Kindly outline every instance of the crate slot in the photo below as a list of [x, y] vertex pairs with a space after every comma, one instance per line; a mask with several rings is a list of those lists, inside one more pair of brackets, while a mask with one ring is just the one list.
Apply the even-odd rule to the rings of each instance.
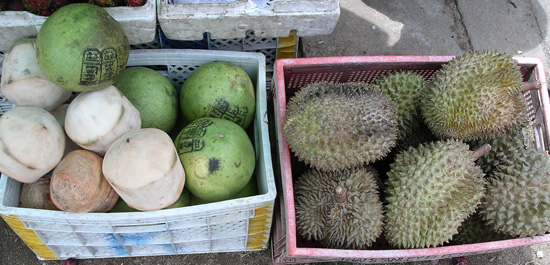
[[51, 231], [39, 230], [35, 230], [35, 232], [44, 243], [48, 245], [55, 245], [72, 246], [70, 245], [82, 246], [84, 245], [80, 239], [72, 232]]
[[209, 235], [209, 231], [207, 226], [200, 226], [198, 227], [190, 227], [178, 229], [171, 229], [170, 231], [173, 242], [178, 242], [176, 243], [185, 242], [190, 242], [206, 240], [210, 239]]
[[212, 251], [211, 244], [209, 240], [205, 240], [203, 241], [195, 241], [189, 242], [175, 243], [174, 245], [176, 254], [177, 253], [207, 253]]
[[126, 248], [130, 255], [133, 256], [144, 256], [157, 255], [176, 254], [175, 250], [172, 244], [163, 244], [153, 245], [147, 244], [149, 245], [141, 245], [129, 246]]
[[241, 248], [246, 247], [247, 237], [245, 236], [241, 236], [239, 237], [235, 237], [220, 239], [213, 239], [211, 243], [212, 252], [213, 251], [236, 251], [239, 249], [243, 249]]
[[240, 221], [236, 221], [211, 225], [209, 230], [212, 236], [209, 238], [213, 239], [226, 238], [231, 238], [241, 236], [246, 236], [248, 233], [248, 228], [246, 220], [242, 220]]
[[170, 243], [171, 239], [169, 231], [160, 231], [156, 232], [151, 232], [129, 233], [117, 233], [116, 235], [119, 239], [122, 245], [126, 246], [135, 245], [142, 245], [159, 244]]

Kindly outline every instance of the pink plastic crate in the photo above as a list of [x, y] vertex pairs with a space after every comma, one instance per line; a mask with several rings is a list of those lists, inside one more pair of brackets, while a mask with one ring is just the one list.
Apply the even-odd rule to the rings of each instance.
[[[297, 175], [303, 168], [292, 155], [282, 133], [287, 101], [302, 87], [309, 83], [319, 81], [350, 82], [354, 81], [369, 82], [388, 71], [399, 70], [410, 70], [420, 74], [429, 80], [436, 71], [454, 56], [351, 56], [349, 57], [336, 57], [281, 59], [276, 61], [273, 81], [276, 139], [281, 177], [278, 187], [282, 194], [275, 214], [272, 242], [274, 264], [289, 264], [310, 262], [341, 261], [364, 263], [393, 263], [411, 261], [433, 260], [500, 251], [505, 249], [550, 241], [550, 234], [533, 238], [526, 238], [462, 245], [455, 245], [418, 249], [392, 249], [382, 238], [369, 250], [351, 250], [323, 248], [299, 236], [296, 232], [293, 186], [293, 174]], [[525, 81], [540, 81], [542, 89], [529, 91], [524, 94], [529, 104], [530, 111], [529, 116], [533, 119], [537, 149], [549, 150], [548, 142], [550, 115], [548, 92], [542, 59], [536, 58], [516, 57]]]

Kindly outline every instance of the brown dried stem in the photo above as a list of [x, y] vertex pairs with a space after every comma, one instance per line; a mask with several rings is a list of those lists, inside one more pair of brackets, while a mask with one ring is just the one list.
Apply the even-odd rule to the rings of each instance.
[[542, 86], [540, 82], [541, 81], [526, 81], [528, 82], [523, 82], [521, 86], [521, 92], [526, 92], [532, 90], [539, 90], [543, 87]]
[[474, 150], [473, 154], [474, 160], [476, 160], [487, 154], [491, 149], [491, 146], [488, 144], [484, 144], [484, 145], [480, 147], [475, 150]]
[[347, 192], [345, 188], [340, 186], [337, 186], [335, 189], [335, 197], [336, 201], [340, 203], [346, 201], [347, 197]]

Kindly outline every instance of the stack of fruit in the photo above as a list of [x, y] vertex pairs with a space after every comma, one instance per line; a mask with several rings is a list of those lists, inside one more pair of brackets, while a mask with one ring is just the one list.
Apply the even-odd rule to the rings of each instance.
[[246, 129], [252, 124], [255, 108], [255, 91], [252, 81], [241, 67], [225, 62], [212, 62], [204, 64], [192, 73], [185, 82], [179, 96], [169, 79], [158, 72], [146, 67], [126, 67], [129, 54], [128, 40], [122, 27], [101, 7], [85, 3], [68, 5], [59, 9], [48, 18], [35, 38], [21, 40], [15, 43], [4, 58], [0, 93], [17, 106], [0, 116], [0, 171], [23, 184], [20, 197], [21, 207], [26, 207], [75, 212], [111, 212], [156, 210], [213, 202], [257, 194], [256, 182], [253, 175], [255, 166], [255, 151]]
[[[386, 242], [394, 248], [421, 248], [445, 245], [484, 242], [516, 237], [532, 237], [550, 232], [550, 155], [535, 148], [533, 128], [523, 94], [524, 84], [517, 62], [509, 55], [495, 51], [473, 51], [455, 57], [447, 63], [429, 80], [411, 71], [391, 71], [377, 77], [372, 83], [346, 83], [316, 82], [305, 86], [289, 100], [284, 121], [283, 134], [293, 154], [305, 167], [305, 172], [294, 178], [296, 225], [298, 234], [325, 247], [351, 249], [368, 249], [375, 241]], [[375, 167], [378, 173], [366, 169]]]

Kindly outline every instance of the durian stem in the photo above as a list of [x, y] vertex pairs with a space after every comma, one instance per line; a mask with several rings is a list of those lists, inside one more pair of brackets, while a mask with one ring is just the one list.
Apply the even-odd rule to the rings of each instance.
[[521, 86], [521, 92], [526, 92], [532, 90], [539, 90], [543, 87], [542, 86], [540, 82], [541, 81], [526, 81], [528, 82], [523, 82]]
[[475, 150], [474, 150], [473, 154], [474, 160], [476, 160], [487, 154], [491, 149], [491, 146], [488, 144], [484, 144], [484, 145]]
[[340, 186], [337, 186], [335, 189], [335, 198], [337, 202], [344, 202], [347, 198], [347, 192], [345, 188]]

